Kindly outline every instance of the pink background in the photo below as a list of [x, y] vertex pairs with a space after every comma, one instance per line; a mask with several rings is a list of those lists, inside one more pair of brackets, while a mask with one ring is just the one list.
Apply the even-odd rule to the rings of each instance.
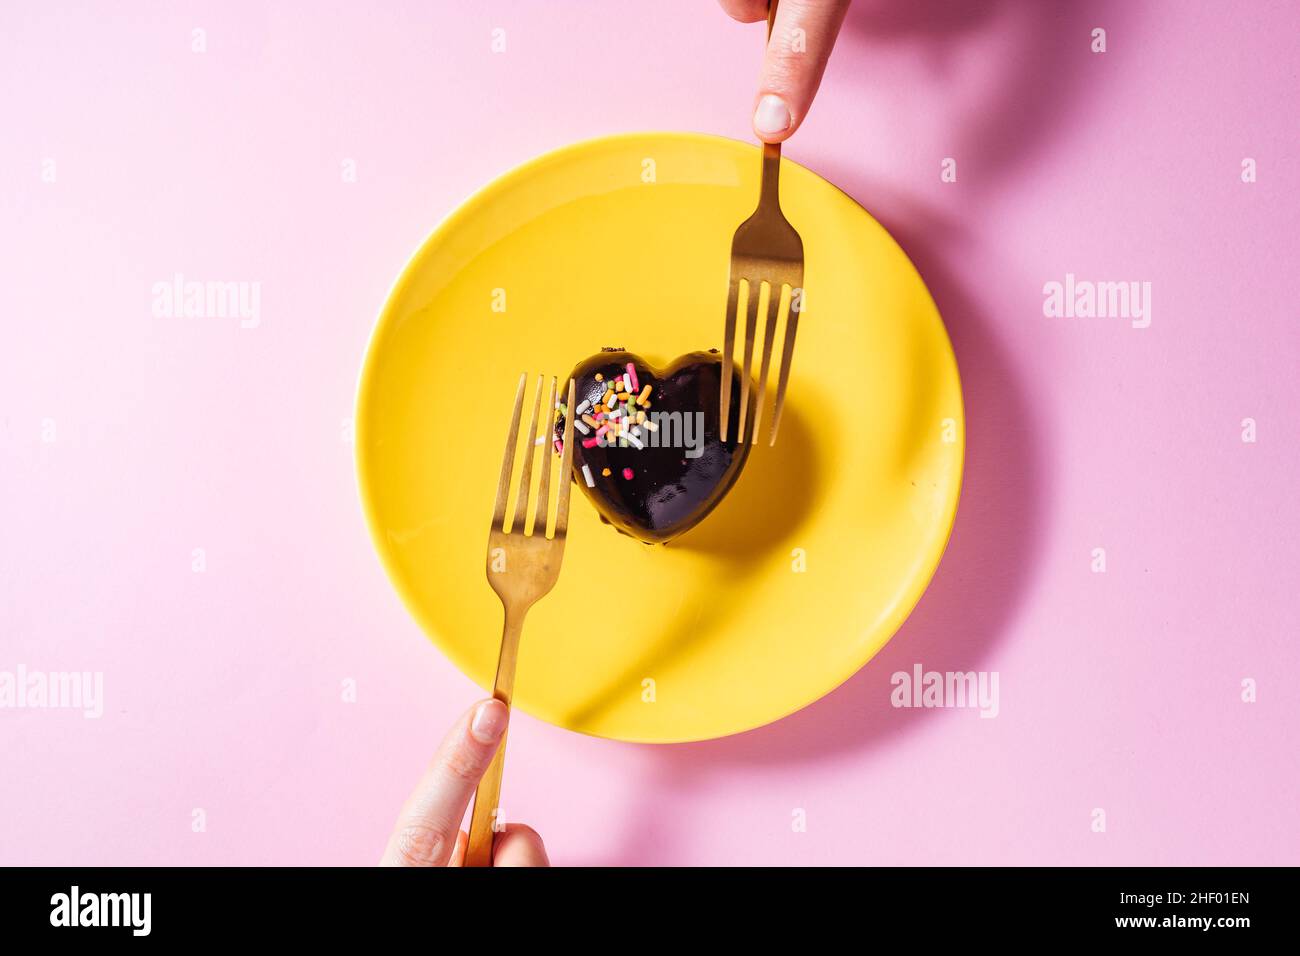
[[[970, 443], [965, 493], [950, 549], [921, 605], [884, 653], [831, 696], [779, 724], [727, 740], [660, 748], [586, 739], [520, 716], [512, 729], [507, 805], [544, 834], [555, 862], [575, 864], [812, 863], [1300, 864], [1297, 819], [1297, 409], [1297, 7], [1292, 3], [858, 1], [811, 117], [787, 152], [856, 196], [895, 233], [929, 282], [952, 333], [967, 392]], [[102, 670], [107, 706], [100, 721], [59, 710], [0, 710], [0, 863], [370, 863], [442, 731], [478, 694], [408, 620], [369, 544], [356, 494], [347, 424], [367, 332], [399, 268], [437, 221], [493, 176], [552, 147], [617, 130], [692, 129], [745, 138], [761, 38], [705, 1], [591, 2], [5, 4], [0, 70], [0, 669]], [[174, 275], [262, 282], [262, 325], [153, 317], [151, 287]], [[889, 675], [919, 662], [929, 669], [998, 671], [1002, 713], [891, 708]], [[1152, 282], [1153, 323], [1044, 317], [1042, 285], [1066, 276]], [[1094, 26], [1108, 30], [1108, 53], [1088, 51]], [[958, 159], [958, 182], [940, 182], [942, 158]], [[1258, 161], [1258, 183], [1241, 182], [1244, 157]], [[194, 27], [207, 30], [207, 53], [190, 52]], [[492, 28], [506, 29], [507, 52], [490, 51]], [[1258, 702], [1241, 701], [1242, 679], [1258, 681]], [[1107, 549], [1107, 573], [1090, 570], [1095, 547]], [[1240, 440], [1245, 417], [1257, 420], [1258, 442]], [[1107, 832], [1091, 832], [1093, 808], [1106, 810]], [[340, 700], [343, 680], [357, 681], [357, 703]], [[192, 809], [207, 812], [207, 831], [191, 832]], [[206, 550], [206, 572], [191, 571], [193, 548]], [[792, 832], [794, 809], [807, 812], [807, 833]], [[357, 183], [342, 181], [343, 160], [356, 160]]]

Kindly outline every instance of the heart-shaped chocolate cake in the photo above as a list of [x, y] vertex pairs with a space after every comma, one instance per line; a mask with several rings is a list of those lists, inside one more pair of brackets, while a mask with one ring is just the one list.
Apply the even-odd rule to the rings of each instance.
[[[578, 364], [571, 374], [576, 386], [573, 462], [575, 479], [605, 521], [627, 534], [650, 543], [663, 543], [693, 527], [720, 502], [737, 478], [748, 455], [750, 444], [719, 440], [719, 399], [723, 362], [717, 351], [684, 354], [661, 373], [635, 354], [619, 349], [606, 349]], [[740, 375], [732, 367], [731, 414], [733, 424], [739, 417]], [[563, 435], [563, 413], [556, 425], [556, 436]]]

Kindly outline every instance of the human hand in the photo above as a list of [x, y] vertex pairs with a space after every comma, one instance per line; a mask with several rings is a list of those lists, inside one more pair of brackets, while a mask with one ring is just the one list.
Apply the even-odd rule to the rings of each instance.
[[[850, 0], [780, 0], [770, 42], [766, 50], [753, 115], [753, 131], [763, 142], [778, 143], [787, 139], [798, 129], [811, 106], [848, 7]], [[736, 20], [748, 23], [768, 19], [768, 0], [719, 0], [724, 10]]]
[[[499, 701], [492, 699], [480, 702], [462, 715], [443, 740], [432, 763], [403, 808], [381, 860], [381, 866], [462, 866], [469, 837], [460, 826], [475, 788], [491, 762], [506, 729], [510, 711]], [[550, 866], [541, 837], [528, 826], [508, 823], [494, 838], [493, 866]]]

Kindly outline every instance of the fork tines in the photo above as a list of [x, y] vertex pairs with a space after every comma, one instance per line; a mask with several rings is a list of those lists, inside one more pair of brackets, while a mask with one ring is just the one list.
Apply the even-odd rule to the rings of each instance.
[[[528, 374], [523, 372], [519, 381], [501, 470], [491, 530], [528, 537], [540, 533], [545, 538], [559, 538], [566, 535], [571, 481], [575, 383], [569, 380], [562, 449], [555, 519], [548, 531], [552, 461], [554, 411], [557, 407], [557, 379], [551, 376], [546, 413], [542, 414], [542, 400], [546, 376], [539, 375], [528, 429], [524, 437], [523, 458], [513, 517], [508, 527], [506, 523], [507, 505], [514, 468]], [[542, 457], [540, 477], [532, 522], [528, 522], [533, 470], [539, 450]]]
[[[737, 442], [756, 444], [764, 407], [772, 350], [777, 334], [778, 318], [785, 311], [785, 332], [769, 444], [775, 444], [783, 410], [800, 311], [803, 304], [803, 242], [797, 230], [786, 220], [779, 203], [779, 176], [781, 157], [780, 144], [763, 144], [759, 202], [753, 214], [738, 226], [732, 240], [728, 301], [724, 332], [724, 370], [720, 393], [721, 439], [726, 441], [730, 428], [730, 409], [737, 315], [741, 307], [741, 283], [745, 283], [745, 330]], [[760, 303], [766, 297], [763, 347], [752, 426], [748, 421], [751, 380], [750, 376]]]
[[[775, 445], [781, 419], [798, 325], [798, 298], [801, 279], [796, 276], [766, 279], [733, 276], [730, 285], [724, 334], [724, 368], [728, 360], [734, 360], [737, 316], [742, 309], [745, 315], [745, 329], [741, 366], [741, 386], [736, 441], [756, 444], [764, 411], [774, 341], [778, 339], [778, 320], [784, 317], [784, 332], [769, 443]], [[760, 310], [766, 315], [752, 421], [750, 417], [751, 372]], [[731, 376], [724, 372], [721, 395], [721, 438], [725, 441], [730, 431]], [[742, 300], [742, 282], [746, 291]]]

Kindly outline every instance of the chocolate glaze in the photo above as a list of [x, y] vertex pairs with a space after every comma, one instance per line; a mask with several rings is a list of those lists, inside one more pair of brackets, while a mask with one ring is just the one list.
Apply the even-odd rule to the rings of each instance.
[[[598, 404], [610, 381], [624, 373], [629, 362], [635, 365], [640, 386], [653, 385], [648, 416], [658, 413], [681, 413], [673, 422], [658, 418], [659, 433], [641, 430], [645, 448], [612, 446], [583, 448], [581, 435], [575, 430], [573, 455], [574, 479], [605, 520], [626, 534], [650, 543], [662, 543], [688, 530], [705, 517], [724, 497], [742, 470], [751, 445], [740, 445], [733, 439], [740, 408], [740, 377], [733, 364], [731, 398], [732, 437], [725, 443], [719, 440], [719, 401], [722, 361], [718, 352], [692, 352], [680, 357], [661, 373], [635, 353], [608, 349], [578, 364], [571, 374], [576, 386], [576, 402]], [[596, 486], [589, 488], [581, 471], [584, 464], [589, 468]], [[632, 468], [633, 478], [625, 479], [623, 469]], [[563, 414], [555, 432], [563, 435]], [[594, 380], [597, 373], [604, 375], [604, 382]], [[601, 475], [606, 467], [612, 474]]]

